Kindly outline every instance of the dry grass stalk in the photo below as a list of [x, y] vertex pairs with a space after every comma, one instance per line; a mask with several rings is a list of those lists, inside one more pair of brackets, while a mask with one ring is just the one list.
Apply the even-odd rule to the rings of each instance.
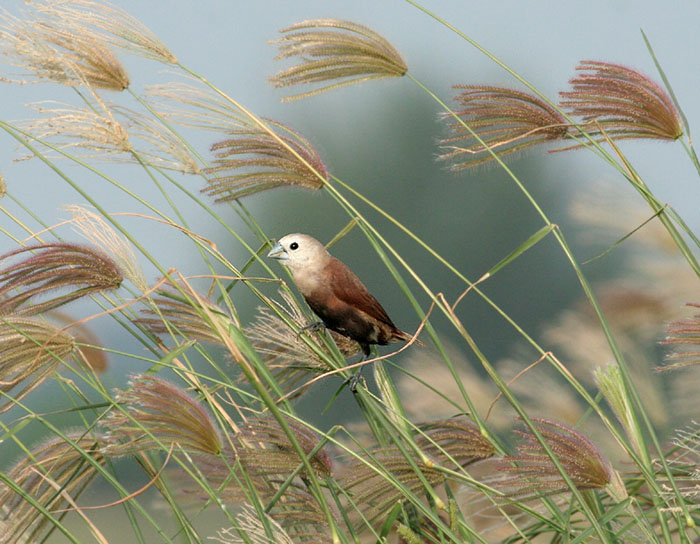
[[46, 322], [19, 316], [0, 315], [0, 391], [7, 393], [21, 384], [21, 389], [13, 391], [11, 399], [6, 399], [0, 402], [0, 414], [15, 405], [13, 401], [18, 402], [39, 385], [56, 370], [62, 361], [76, 353], [76, 346], [73, 337], [65, 332]]
[[[455, 111], [456, 115], [482, 139], [497, 155], [502, 156], [550, 141], [563, 139], [567, 137], [569, 125], [564, 117], [554, 108], [539, 97], [510, 89], [486, 86], [462, 86], [458, 85], [453, 88], [462, 90], [455, 98], [462, 108]], [[438, 159], [451, 162], [450, 169], [456, 171], [490, 161], [493, 157], [488, 148], [481, 144], [468, 129], [449, 113], [443, 113], [442, 117], [448, 125], [453, 135], [440, 141], [441, 148], [444, 152]]]
[[33, 8], [58, 24], [79, 30], [88, 29], [93, 34], [98, 35], [101, 40], [144, 57], [161, 62], [171, 64], [177, 63], [177, 59], [159, 38], [139, 21], [125, 11], [104, 0], [97, 2], [90, 0], [53, 0], [42, 3], [33, 0], [30, 4]]
[[[326, 359], [333, 356], [327, 349], [318, 333], [312, 333], [306, 337], [317, 346], [311, 347], [294, 332], [307, 324], [307, 317], [296, 304], [291, 296], [283, 289], [278, 292], [284, 303], [278, 307], [297, 327], [293, 330], [286, 322], [267, 307], [259, 307], [257, 315], [252, 325], [246, 329], [246, 334], [254, 348], [261, 357], [264, 363], [270, 370], [283, 391], [291, 391], [302, 382], [318, 374], [333, 370]], [[328, 331], [331, 335], [341, 353], [346, 357], [356, 354], [360, 349], [357, 343], [332, 331]]]
[[81, 85], [86, 83], [97, 88], [121, 91], [129, 86], [129, 79], [125, 69], [103, 40], [93, 32], [87, 29], [36, 18], [19, 19], [3, 11], [0, 15], [0, 50], [10, 63], [25, 70], [36, 78], [36, 82], [49, 80], [68, 85]]
[[[97, 440], [82, 433], [69, 433], [66, 439], [59, 437], [50, 440], [32, 449], [30, 454], [13, 466], [5, 475], [26, 494], [49, 511], [61, 510], [67, 506], [66, 494], [74, 499], [80, 495], [97, 473], [94, 464], [104, 465], [105, 459], [99, 451]], [[38, 542], [42, 540], [41, 536], [53, 527], [51, 521], [34, 507], [32, 503], [4, 483], [0, 483], [0, 521], [4, 522], [3, 531], [0, 535], [0, 544], [13, 544], [19, 542]], [[66, 514], [53, 514], [60, 518]]]
[[[56, 308], [90, 294], [118, 288], [123, 280], [121, 272], [115, 263], [106, 255], [91, 247], [64, 243], [38, 245], [20, 248], [0, 256], [0, 265], [19, 256], [25, 258], [17, 263], [0, 268], [0, 315], [14, 313], [29, 315], [39, 314]], [[67, 293], [40, 301], [36, 299], [66, 288], [73, 289]]]
[[[309, 142], [300, 135], [282, 124], [267, 120], [279, 138], [285, 145], [262, 128], [254, 126], [230, 131], [230, 138], [214, 144], [211, 149], [216, 152], [215, 166], [204, 170], [209, 175], [208, 186], [202, 191], [215, 198], [216, 202], [230, 201], [262, 191], [280, 187], [297, 187], [316, 190], [321, 189], [328, 178], [328, 173], [319, 155]], [[292, 153], [286, 146], [290, 147], [296, 154]], [[299, 160], [298, 155], [305, 161]]]
[[280, 31], [284, 36], [277, 41], [280, 52], [276, 60], [299, 56], [302, 62], [280, 72], [271, 79], [276, 88], [300, 84], [338, 81], [329, 85], [307, 92], [284, 98], [283, 100], [291, 100], [305, 97], [350, 84], [379, 78], [403, 76], [407, 71], [407, 65], [398, 52], [387, 40], [367, 27], [347, 21], [331, 19], [318, 19], [301, 22]]
[[669, 140], [676, 140], [682, 136], [683, 129], [680, 117], [671, 99], [664, 89], [648, 77], [637, 71], [621, 65], [596, 61], [582, 61], [576, 69], [581, 73], [569, 81], [573, 90], [560, 93], [563, 99], [560, 105], [572, 115], [582, 117], [585, 122], [594, 121], [601, 128], [586, 129], [590, 134], [601, 135], [603, 130], [609, 137], [616, 139], [631, 138], [647, 138]]

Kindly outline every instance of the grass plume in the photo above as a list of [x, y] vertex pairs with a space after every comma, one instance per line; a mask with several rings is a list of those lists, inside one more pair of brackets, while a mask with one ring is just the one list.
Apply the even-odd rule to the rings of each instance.
[[144, 375], [140, 375], [133, 379], [129, 390], [116, 393], [116, 400], [123, 405], [123, 410], [113, 409], [105, 423], [109, 430], [109, 443], [104, 452], [111, 455], [137, 454], [148, 449], [160, 449], [159, 442], [168, 447], [172, 444], [177, 444], [187, 451], [198, 452], [216, 455], [222, 450], [222, 443], [217, 425], [204, 407], [184, 390], [159, 377]]
[[[413, 493], [419, 493], [425, 488], [424, 480], [434, 487], [446, 482], [446, 473], [436, 468], [440, 466], [457, 471], [479, 460], [491, 457], [494, 453], [493, 446], [484, 437], [474, 425], [462, 418], [455, 418], [449, 420], [432, 422], [421, 425], [426, 429], [415, 437], [415, 443], [430, 460], [429, 464], [423, 462], [416, 453], [411, 453], [411, 462], [407, 459], [405, 454], [396, 446], [376, 448], [371, 451], [372, 459], [368, 462], [354, 458], [342, 471], [339, 477], [339, 483], [366, 519], [375, 520], [387, 514], [390, 509], [404, 498], [405, 491], [391, 480], [395, 479]], [[416, 473], [415, 465], [419, 468], [421, 474]]]
[[112, 160], [114, 156], [133, 152], [134, 148], [130, 139], [128, 128], [118, 121], [104, 103], [99, 102], [91, 107], [78, 107], [52, 102], [29, 105], [42, 116], [23, 122], [22, 127], [39, 139], [45, 140], [55, 147], [72, 152], [79, 151], [82, 157], [98, 159], [103, 161]]
[[636, 434], [637, 428], [635, 423], [633, 407], [631, 406], [622, 375], [618, 366], [610, 364], [605, 368], [598, 367], [595, 371], [595, 378], [601, 392], [623, 427], [636, 451], [639, 452], [641, 446], [638, 438]]
[[[224, 501], [236, 504], [249, 502], [252, 492], [261, 500], [269, 501], [276, 495], [282, 486], [301, 465], [301, 459], [277, 420], [271, 417], [255, 417], [242, 423], [238, 432], [227, 439], [220, 455], [202, 453], [192, 456], [198, 470]], [[308, 474], [303, 469], [288, 484], [275, 503], [270, 503], [267, 510], [275, 521], [279, 523], [290, 536], [326, 534], [328, 522], [317, 500], [308, 490]], [[318, 449], [320, 440], [318, 436], [304, 425], [286, 417], [287, 422], [304, 452], [308, 455], [317, 450], [310, 462], [313, 471], [321, 478], [329, 476], [332, 468], [330, 459], [324, 448]], [[179, 487], [186, 494], [205, 497], [199, 484], [184, 478]]]
[[[230, 326], [235, 324], [231, 317], [220, 308], [201, 295], [185, 298], [173, 285], [166, 285], [153, 299], [153, 303], [157, 309], [143, 309], [141, 313], [148, 317], [140, 317], [134, 321], [145, 327], [153, 334], [169, 334], [175, 331], [186, 339], [194, 338], [201, 341], [210, 342], [222, 346], [226, 345], [217, 330], [228, 331]], [[210, 315], [220, 321], [220, 327], [214, 326], [210, 321]], [[203, 301], [206, 305], [206, 309], [201, 306], [199, 301]]]
[[0, 15], [0, 50], [10, 63], [26, 71], [33, 76], [37, 82], [48, 80], [68, 85], [81, 85], [86, 83], [96, 88], [121, 91], [127, 88], [130, 83], [126, 70], [109, 48], [107, 43], [87, 28], [34, 17], [27, 13], [25, 19], [17, 18], [3, 11]]
[[200, 167], [189, 148], [158, 120], [146, 117], [128, 108], [108, 104], [93, 93], [93, 101], [86, 107], [75, 107], [70, 105], [50, 102], [44, 102], [29, 105], [42, 116], [21, 123], [22, 127], [35, 136], [64, 151], [79, 151], [83, 158], [98, 159], [102, 161], [127, 162], [167, 169], [185, 173], [199, 173]]
[[[697, 511], [700, 507], [700, 429], [694, 421], [693, 424], [683, 429], [678, 430], [672, 440], [673, 448], [668, 456], [668, 462], [673, 468], [676, 475], [675, 482], [679, 489], [682, 497], [687, 502], [690, 509]], [[678, 498], [667, 481], [662, 484], [662, 496], [673, 505], [678, 506]]]
[[[283, 474], [290, 473], [299, 466], [300, 462], [299, 456], [292, 446], [288, 437], [276, 419], [269, 417], [260, 417], [247, 420], [241, 427], [240, 441], [252, 445], [250, 457], [247, 461], [252, 471], [270, 474]], [[308, 455], [319, 445], [320, 438], [306, 426], [290, 418], [285, 418], [304, 452]], [[322, 478], [331, 474], [331, 460], [325, 449], [320, 449], [311, 459], [311, 466]], [[255, 454], [256, 450], [266, 452], [259, 456]]]
[[[290, 391], [302, 381], [316, 375], [333, 369], [328, 363], [327, 357], [332, 356], [321, 340], [318, 332], [310, 334], [308, 338], [315, 344], [315, 348], [308, 345], [296, 332], [307, 324], [307, 317], [296, 304], [291, 296], [284, 289], [278, 292], [285, 303], [279, 305], [279, 311], [283, 312], [297, 327], [293, 329], [273, 311], [266, 307], [259, 307], [255, 319], [246, 330], [246, 334], [253, 346], [260, 355], [264, 363], [271, 371], [283, 390]], [[359, 353], [359, 344], [333, 331], [328, 330], [341, 353], [346, 357]]]
[[177, 58], [157, 36], [138, 20], [122, 9], [106, 1], [78, 0], [61, 0], [59, 1], [32, 1], [30, 5], [45, 16], [61, 25], [75, 28], [76, 32], [87, 29], [94, 35], [98, 35], [102, 41], [144, 57], [168, 64], [177, 64]]
[[230, 102], [208, 88], [197, 85], [195, 81], [172, 81], [167, 83], [148, 86], [146, 90], [146, 97], [162, 117], [183, 126], [228, 133], [245, 127], [250, 124], [249, 120], [243, 116], [240, 110]]
[[581, 73], [570, 80], [572, 90], [559, 93], [563, 99], [560, 104], [570, 115], [580, 117], [586, 122], [595, 121], [600, 128], [585, 128], [590, 134], [602, 134], [601, 130], [613, 139], [634, 138], [647, 138], [667, 140], [676, 140], [684, 134], [680, 116], [667, 92], [651, 79], [640, 72], [622, 65], [590, 60], [581, 62], [575, 69]]
[[[541, 418], [531, 418], [534, 424], [574, 484], [579, 490], [596, 489], [603, 489], [619, 481], [610, 464], [591, 441], [577, 431], [565, 425]], [[569, 490], [559, 471], [545, 451], [535, 435], [529, 432], [517, 431], [526, 441], [518, 447], [518, 455], [504, 457], [498, 468], [510, 476], [499, 482], [498, 486], [511, 496], [523, 497], [538, 493], [560, 493]]]
[[338, 81], [329, 85], [307, 92], [287, 97], [282, 100], [292, 100], [306, 97], [350, 84], [379, 78], [403, 76], [407, 71], [406, 63], [396, 49], [384, 38], [365, 26], [347, 21], [332, 19], [316, 19], [298, 23], [280, 31], [284, 36], [275, 42], [280, 49], [276, 60], [299, 57], [302, 62], [279, 72], [271, 80], [276, 87], [285, 87], [300, 84], [310, 84]]
[[134, 161], [138, 164], [145, 163], [154, 167], [171, 170], [186, 174], [199, 174], [200, 166], [192, 152], [182, 139], [172, 132], [159, 120], [149, 117], [130, 109], [113, 105], [112, 109], [128, 132], [133, 144]]
[[[23, 247], [0, 256], [0, 314], [19, 313], [25, 315], [39, 314], [59, 307], [87, 295], [103, 291], [116, 289], [120, 286], [123, 279], [120, 269], [108, 256], [89, 246], [65, 243], [55, 243]], [[41, 301], [37, 300], [67, 288], [71, 291]], [[24, 258], [15, 264], [4, 265], [5, 263], [18, 257]]]
[[148, 290], [148, 284], [145, 275], [131, 244], [121, 235], [116, 232], [100, 215], [84, 207], [76, 205], [67, 205], [62, 207], [72, 215], [72, 224], [79, 233], [96, 246], [101, 248], [106, 254], [110, 255], [126, 279], [130, 280], [142, 293]]
[[0, 315], [0, 390], [4, 393], [12, 392], [12, 397], [4, 399], [0, 404], [0, 414], [14, 405], [12, 399], [19, 401], [40, 384], [57, 369], [62, 361], [76, 353], [76, 346], [73, 337], [64, 331], [44, 321], [13, 315]]
[[[700, 314], [696, 314], [681, 321], [675, 321], [668, 324], [666, 333], [666, 337], [660, 344], [665, 345], [674, 346], [675, 351], [665, 357], [666, 363], [662, 366], [657, 367], [657, 370], [664, 371], [677, 369], [700, 364]], [[689, 307], [700, 308], [700, 303], [687, 303]]]
[[[266, 522], [264, 524], [259, 515], [251, 505], [245, 503], [240, 512], [236, 517], [239, 529], [249, 538], [245, 539], [238, 535], [238, 530], [232, 527], [219, 530], [216, 536], [208, 537], [212, 540], [224, 544], [294, 544], [294, 542], [281, 526], [270, 515], [263, 513]], [[270, 527], [272, 533], [271, 537], [267, 536], [266, 526]]]
[[[64, 437], [56, 437], [35, 447], [21, 460], [12, 467], [6, 475], [25, 494], [50, 511], [59, 511], [70, 504], [66, 496], [74, 500], [80, 495], [97, 473], [93, 462], [103, 466], [105, 459], [99, 450], [97, 439], [83, 433], [73, 432]], [[0, 483], [0, 518], [4, 529], [0, 537], [0, 543], [7, 544], [22, 542], [40, 542], [42, 535], [53, 527], [52, 522], [35, 508], [32, 503], [5, 483]], [[53, 514], [59, 518], [64, 517], [65, 513]], [[90, 463], [85, 458], [90, 457]]]
[[[455, 99], [461, 107], [454, 112], [500, 157], [546, 142], [566, 138], [569, 128], [567, 121], [557, 110], [535, 95], [506, 88], [484, 86], [458, 85], [454, 89], [461, 90]], [[457, 171], [490, 161], [493, 157], [487, 148], [478, 141], [471, 132], [455, 119], [452, 114], [444, 113], [442, 117], [453, 134], [439, 142], [443, 153], [437, 159], [450, 162], [450, 170]]]
[[268, 121], [279, 137], [309, 164], [313, 170], [302, 162], [275, 138], [262, 128], [255, 126], [231, 130], [229, 139], [213, 144], [212, 149], [217, 157], [212, 167], [204, 170], [208, 176], [208, 186], [202, 191], [219, 202], [230, 201], [262, 191], [280, 187], [290, 186], [316, 190], [321, 189], [328, 178], [328, 173], [319, 155], [309, 142], [296, 132], [280, 123]]

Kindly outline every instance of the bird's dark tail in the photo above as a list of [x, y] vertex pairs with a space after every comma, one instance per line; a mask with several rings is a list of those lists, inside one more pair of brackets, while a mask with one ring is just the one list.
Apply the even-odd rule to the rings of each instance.
[[[397, 328], [392, 331], [392, 337], [390, 341], [391, 343], [400, 341], [407, 342], [413, 339], [413, 335], [405, 332]], [[417, 339], [415, 339], [414, 344], [425, 347], [424, 343]]]

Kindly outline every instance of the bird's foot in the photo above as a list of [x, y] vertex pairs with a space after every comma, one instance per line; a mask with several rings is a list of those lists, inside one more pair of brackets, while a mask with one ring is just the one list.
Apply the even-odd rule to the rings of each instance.
[[363, 367], [360, 367], [357, 372], [345, 380], [343, 383], [348, 385], [349, 389], [353, 394], [356, 393], [357, 386], [361, 379], [362, 379], [361, 375]]
[[304, 333], [308, 331], [314, 332], [318, 332], [326, 328], [325, 324], [321, 321], [314, 321], [316, 322], [311, 322], [300, 328], [296, 335], [297, 339]]

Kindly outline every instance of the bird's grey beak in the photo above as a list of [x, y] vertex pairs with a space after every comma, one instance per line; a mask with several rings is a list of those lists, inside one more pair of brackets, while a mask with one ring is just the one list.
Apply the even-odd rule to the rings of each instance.
[[267, 255], [268, 257], [277, 259], [283, 261], [289, 260], [289, 257], [286, 251], [279, 242], [269, 251]]

